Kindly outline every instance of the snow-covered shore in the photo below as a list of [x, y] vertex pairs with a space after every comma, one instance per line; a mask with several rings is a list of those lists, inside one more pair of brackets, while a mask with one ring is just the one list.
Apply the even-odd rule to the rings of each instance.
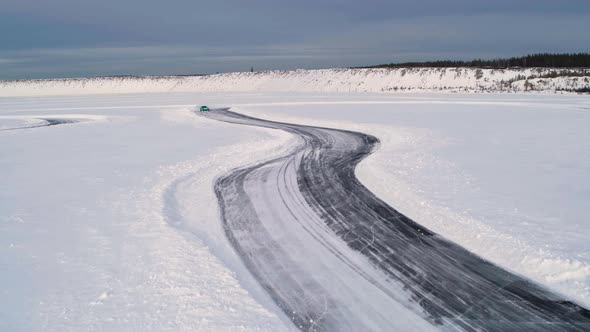
[[590, 87], [590, 72], [586, 69], [571, 69], [565, 70], [550, 68], [509, 69], [503, 70], [467, 68], [406, 68], [386, 69], [382, 68], [360, 69], [344, 69], [338, 69], [242, 72], [227, 73], [199, 76], [133, 76], [26, 80], [0, 81], [0, 97], [19, 96], [83, 95], [92, 94], [119, 93], [186, 92], [389, 92], [516, 92], [533, 91], [551, 93], [566, 90], [576, 90]]

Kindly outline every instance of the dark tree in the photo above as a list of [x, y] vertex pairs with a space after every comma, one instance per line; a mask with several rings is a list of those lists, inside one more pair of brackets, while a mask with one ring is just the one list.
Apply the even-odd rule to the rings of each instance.
[[438, 68], [461, 67], [490, 68], [488, 69], [501, 69], [515, 67], [531, 68], [532, 67], [571, 68], [590, 67], [590, 53], [569, 53], [559, 54], [544, 53], [508, 58], [501, 58], [490, 60], [475, 59], [471, 61], [462, 61], [446, 60], [419, 62], [393, 63], [366, 67], [362, 68], [401, 68], [424, 67]]

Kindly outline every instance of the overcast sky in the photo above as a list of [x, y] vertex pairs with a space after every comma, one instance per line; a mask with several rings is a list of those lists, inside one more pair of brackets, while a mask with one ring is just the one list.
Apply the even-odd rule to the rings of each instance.
[[365, 0], [208, 0], [172, 0], [166, 1], [144, 0], [0, 0], [0, 79], [60, 77], [131, 74], [184, 74], [235, 71], [275, 69], [342, 67], [417, 60], [490, 58], [540, 52], [590, 52], [590, 0]]

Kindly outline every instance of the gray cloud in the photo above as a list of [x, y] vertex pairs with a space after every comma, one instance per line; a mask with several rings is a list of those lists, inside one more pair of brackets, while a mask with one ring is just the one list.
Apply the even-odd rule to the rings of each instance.
[[362, 65], [396, 61], [455, 58], [491, 57], [546, 51], [588, 51], [590, 23], [590, 2], [583, 0], [546, 1], [542, 0], [499, 0], [492, 2], [457, 0], [442, 1], [436, 0], [396, 1], [375, 0], [362, 2], [349, 0], [253, 1], [224, 0], [212, 2], [181, 0], [164, 2], [147, 0], [103, 1], [58, 0], [41, 2], [34, 0], [3, 0], [0, 19], [0, 79], [41, 77], [126, 74], [174, 74], [245, 70], [252, 65], [258, 69], [309, 68]]

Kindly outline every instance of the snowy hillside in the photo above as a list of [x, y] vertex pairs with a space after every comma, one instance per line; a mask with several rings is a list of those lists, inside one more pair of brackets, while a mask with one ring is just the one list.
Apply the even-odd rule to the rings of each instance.
[[538, 91], [551, 93], [564, 90], [576, 90], [590, 88], [590, 71], [583, 69], [559, 70], [548, 68], [493, 70], [495, 69], [458, 68], [405, 68], [387, 69], [373, 68], [371, 69], [339, 69], [248, 72], [241, 72], [196, 76], [134, 76], [33, 80], [0, 81], [0, 96], [37, 96], [116, 93], [171, 92], [254, 92], [258, 91], [273, 92], [374, 92], [437, 91], [462, 92], [511, 92]]

